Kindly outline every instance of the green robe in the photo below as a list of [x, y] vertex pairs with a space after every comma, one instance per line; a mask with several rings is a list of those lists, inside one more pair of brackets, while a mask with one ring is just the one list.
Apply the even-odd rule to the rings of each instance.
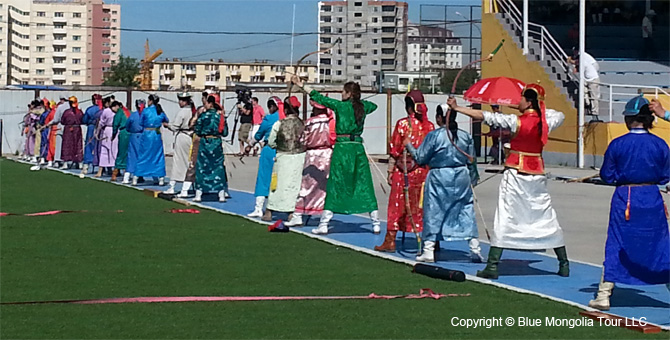
[[113, 121], [113, 136], [117, 136], [115, 137], [118, 138], [118, 149], [117, 156], [115, 160], [115, 169], [120, 169], [125, 170], [126, 168], [128, 156], [128, 149], [130, 138], [130, 133], [128, 133], [125, 127], [128, 119], [124, 113], [123, 109], [119, 109], [115, 115]]
[[224, 155], [222, 141], [222, 137], [228, 136], [228, 128], [226, 123], [222, 133], [219, 133], [219, 123], [221, 118], [215, 109], [211, 109], [199, 115], [194, 128], [195, 133], [201, 138], [200, 140], [196, 164], [195, 185], [195, 189], [205, 193], [222, 191], [226, 186], [226, 176], [224, 162]]
[[[350, 101], [342, 101], [326, 97], [314, 90], [309, 94], [312, 100], [334, 110], [336, 118], [336, 132], [338, 136], [333, 150], [330, 171], [327, 186], [327, 192], [324, 209], [341, 214], [354, 214], [374, 211], [378, 209], [369, 163], [362, 139], [363, 125], [357, 125], [354, 114], [353, 106]], [[371, 102], [362, 100], [366, 115], [372, 113], [377, 109], [377, 105]], [[351, 137], [339, 137], [339, 135], [355, 135], [352, 142]]]

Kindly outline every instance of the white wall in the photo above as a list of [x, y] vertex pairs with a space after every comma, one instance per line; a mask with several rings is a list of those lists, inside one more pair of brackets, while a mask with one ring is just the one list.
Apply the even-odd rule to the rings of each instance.
[[[34, 97], [34, 91], [11, 90], [0, 90], [0, 118], [4, 121], [3, 153], [7, 154], [19, 151], [24, 142], [21, 136], [21, 122], [27, 111], [27, 105]], [[366, 118], [365, 127], [363, 135], [364, 143], [368, 153], [377, 155], [386, 154], [387, 114], [387, 94], [363, 93], [363, 99], [373, 102], [378, 105], [378, 109]], [[161, 98], [160, 103], [170, 119], [174, 119], [178, 110], [177, 92], [153, 92]], [[392, 98], [392, 129], [398, 119], [405, 117], [404, 104], [404, 94], [394, 94]], [[429, 119], [434, 122], [436, 106], [446, 102], [447, 95], [426, 95], [425, 99], [429, 110]], [[68, 96], [73, 95], [78, 97], [82, 111], [90, 105], [90, 98], [96, 91], [75, 91], [64, 93]], [[267, 100], [274, 95], [284, 98], [288, 93], [254, 92], [253, 96], [259, 97], [259, 103], [266, 109]], [[224, 100], [224, 107], [228, 113], [236, 102], [236, 96], [234, 92], [220, 92], [221, 96]], [[171, 154], [173, 149], [173, 142], [174, 138], [171, 132], [164, 130], [163, 139], [166, 154]], [[57, 100], [62, 91], [41, 91], [40, 97]], [[463, 115], [459, 115], [458, 121], [462, 129], [470, 132], [470, 119]], [[136, 99], [147, 99], [149, 92], [133, 91], [131, 97], [133, 105]], [[112, 94], [125, 105], [126, 101], [126, 92], [102, 92], [106, 96]], [[227, 144], [226, 153], [236, 153], [240, 150], [236, 139], [232, 145]], [[196, 91], [193, 96], [198, 107], [201, 103], [201, 93]], [[231, 134], [234, 123], [234, 113], [227, 118]], [[341, 98], [339, 93], [328, 93], [331, 98], [337, 99]], [[296, 95], [302, 103], [304, 98], [301, 92]], [[311, 112], [308, 104], [308, 117]], [[225, 140], [230, 140], [230, 135]], [[235, 140], [238, 135], [236, 131]]]

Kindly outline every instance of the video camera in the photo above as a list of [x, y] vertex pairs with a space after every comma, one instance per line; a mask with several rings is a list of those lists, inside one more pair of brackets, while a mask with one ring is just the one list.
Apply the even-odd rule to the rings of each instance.
[[235, 92], [237, 96], [237, 103], [239, 104], [241, 103], [248, 104], [252, 102], [252, 92], [250, 89], [246, 88], [239, 88], [235, 90]]

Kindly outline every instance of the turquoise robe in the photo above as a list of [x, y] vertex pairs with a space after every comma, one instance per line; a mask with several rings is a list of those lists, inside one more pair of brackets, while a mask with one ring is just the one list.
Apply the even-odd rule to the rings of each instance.
[[205, 193], [223, 191], [227, 186], [226, 173], [224, 163], [223, 141], [221, 137], [226, 137], [228, 134], [228, 127], [225, 123], [223, 131], [219, 133], [219, 124], [221, 119], [225, 119], [214, 109], [210, 109], [199, 116], [196, 122], [194, 129], [195, 133], [201, 138], [198, 150], [197, 163], [196, 161], [195, 189]]

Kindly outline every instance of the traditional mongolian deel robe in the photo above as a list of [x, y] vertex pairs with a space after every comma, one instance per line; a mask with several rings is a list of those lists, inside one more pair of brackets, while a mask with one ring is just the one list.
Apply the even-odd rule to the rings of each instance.
[[66, 162], [71, 162], [80, 163], [83, 159], [83, 147], [81, 123], [82, 123], [83, 114], [81, 110], [77, 108], [71, 108], [65, 111], [61, 119], [61, 123], [63, 126], [63, 138], [61, 155], [61, 159]]
[[171, 130], [175, 132], [174, 153], [170, 179], [174, 181], [185, 181], [187, 171], [189, 166], [190, 154], [193, 140], [192, 131], [189, 127], [189, 123], [193, 115], [190, 107], [187, 106], [180, 109], [176, 117], [170, 124]]
[[[196, 165], [197, 161], [200, 138], [197, 134], [193, 133], [192, 135], [191, 146], [189, 154], [189, 161], [188, 166], [185, 177], [185, 181], [193, 183], [195, 182], [196, 170]], [[189, 126], [194, 126], [195, 122], [200, 113], [201, 115], [206, 109], [202, 106], [197, 109], [197, 114], [190, 119]]]
[[24, 116], [23, 125], [24, 123], [24, 134], [25, 138], [24, 153], [25, 156], [35, 156], [36, 133], [35, 126], [39, 120], [39, 115], [35, 109]]
[[[544, 163], [541, 155], [543, 146], [537, 125], [541, 118], [535, 110], [527, 110], [521, 116], [483, 111], [484, 123], [490, 126], [498, 126], [504, 129], [510, 129], [514, 136], [511, 141], [511, 151], [505, 162], [505, 167], [499, 189], [499, 196], [494, 221], [493, 231], [491, 235], [491, 245], [500, 248], [538, 250], [561, 247], [565, 245], [562, 230], [558, 222], [556, 213], [551, 204], [551, 198], [547, 189], [547, 179], [544, 173]], [[547, 108], [546, 115], [547, 131], [551, 131], [561, 125], [564, 119], [564, 114]]]
[[259, 165], [256, 182], [254, 195], [257, 197], [261, 197], [268, 196], [270, 192], [270, 187], [275, 159], [276, 154], [276, 150], [267, 145], [267, 142], [273, 126], [279, 119], [279, 112], [275, 112], [265, 116], [258, 131], [253, 138], [257, 141], [264, 141], [266, 143], [261, 152], [259, 159]]
[[325, 203], [326, 193], [326, 189], [333, 147], [336, 138], [335, 134], [335, 121], [333, 115], [322, 114], [308, 118], [306, 122], [302, 139], [302, 143], [306, 149], [305, 156], [305, 161], [303, 166], [301, 187], [295, 208], [296, 213], [312, 215], [317, 215], [322, 213]]
[[[467, 158], [452, 145], [448, 135], [451, 131], [444, 128], [439, 128], [427, 134], [419, 148], [409, 147], [408, 151], [419, 165], [426, 165], [430, 168], [426, 179], [423, 200], [423, 238], [428, 241], [438, 241], [467, 240], [478, 237], [478, 232], [473, 203], [473, 195], [471, 184], [477, 180], [477, 174]], [[459, 148], [469, 154], [474, 155], [474, 144], [471, 136], [466, 131], [458, 130], [458, 138], [455, 142]]]
[[404, 138], [409, 135], [412, 141], [412, 146], [417, 147], [421, 144], [428, 133], [434, 130], [434, 125], [426, 118], [421, 121], [414, 117], [411, 117], [411, 134], [410, 131], [410, 118], [406, 117], [398, 120], [392, 135], [390, 146], [390, 154], [395, 160], [395, 166], [391, 176], [391, 190], [388, 205], [388, 220], [387, 225], [389, 230], [398, 230], [406, 232], [414, 232], [410, 220], [410, 213], [415, 225], [414, 227], [418, 233], [423, 230], [423, 209], [420, 208], [419, 203], [422, 189], [428, 173], [428, 169], [424, 166], [418, 166], [410, 155], [407, 156], [407, 164], [409, 188], [408, 195], [409, 193], [411, 213], [406, 211], [406, 207], [404, 193], [404, 170], [403, 153], [405, 149], [403, 142]]
[[87, 125], [87, 130], [85, 139], [83, 164], [87, 164], [98, 165], [98, 160], [99, 160], [97, 151], [98, 145], [98, 140], [94, 137], [98, 121], [102, 112], [99, 106], [93, 105], [87, 108], [82, 119], [82, 124]]
[[[47, 161], [54, 161], [56, 156], [57, 136], [59, 129], [58, 123], [57, 124], [49, 126], [48, 131], [49, 131], [48, 136], [48, 151], [46, 157]], [[56, 111], [54, 107], [49, 113], [46, 120], [50, 124], [54, 119]]]
[[98, 146], [99, 154], [99, 167], [114, 167], [118, 150], [118, 142], [113, 139], [113, 124], [115, 113], [109, 108], [105, 108], [102, 113], [98, 122], [98, 138], [99, 142]]
[[142, 150], [138, 160], [136, 172], [132, 174], [139, 177], [163, 177], [166, 175], [164, 149], [161, 134], [161, 125], [170, 121], [164, 112], [157, 115], [156, 106], [152, 105], [144, 109], [141, 116], [141, 124], [143, 128], [141, 143]]
[[[341, 214], [352, 214], [376, 211], [378, 207], [373, 185], [370, 167], [362, 139], [363, 125], [357, 125], [351, 101], [341, 101], [323, 96], [317, 90], [312, 90], [310, 94], [311, 99], [320, 104], [334, 110], [336, 118], [336, 127], [337, 137], [331, 160], [331, 165], [327, 187], [327, 195], [324, 209]], [[366, 116], [377, 109], [377, 105], [371, 102], [362, 100]]]
[[268, 141], [268, 146], [277, 149], [276, 160], [274, 166], [274, 170], [277, 174], [277, 186], [275, 190], [271, 190], [269, 195], [267, 209], [274, 211], [285, 212], [294, 212], [301, 186], [303, 167], [305, 159], [305, 149], [300, 140], [304, 130], [304, 123], [295, 115], [289, 115], [288, 117], [275, 123], [272, 128]]
[[127, 122], [129, 115], [127, 117], [127, 114], [123, 108], [120, 108], [114, 117], [113, 126], [113, 134], [117, 143], [118, 147], [117, 156], [115, 162], [115, 169], [125, 170], [127, 167], [128, 151], [130, 139], [130, 133], [126, 129]]
[[602, 179], [608, 183], [617, 185], [612, 198], [605, 252], [604, 271], [604, 281], [635, 285], [658, 284], [670, 284], [670, 236], [664, 202], [657, 185], [666, 185], [670, 180], [670, 158], [668, 146], [665, 141], [643, 129], [632, 129], [629, 133], [613, 140], [607, 148], [600, 174]]
[[64, 102], [58, 105], [57, 105], [53, 121], [52, 122], [58, 123], [52, 127], [57, 127], [56, 132], [54, 148], [54, 160], [62, 160], [61, 156], [63, 139], [63, 130], [62, 117], [66, 110], [70, 108], [69, 102]]
[[128, 153], [126, 168], [127, 173], [135, 174], [137, 167], [138, 160], [140, 156], [142, 148], [141, 141], [143, 132], [143, 128], [141, 124], [141, 117], [140, 112], [136, 111], [131, 114], [126, 123], [126, 130], [129, 134]]
[[223, 142], [221, 137], [226, 137], [228, 134], [228, 128], [224, 118], [215, 109], [211, 109], [199, 115], [194, 128], [195, 133], [200, 137], [196, 167], [195, 189], [204, 193], [213, 192], [221, 192], [226, 186], [226, 178], [224, 162]]
[[54, 111], [52, 110], [45, 110], [40, 116], [39, 122], [40, 126], [45, 127], [41, 132], [41, 140], [40, 151], [39, 156], [46, 160], [48, 157], [49, 146], [49, 142], [50, 128], [44, 126], [47, 126], [52, 118], [50, 117]]

